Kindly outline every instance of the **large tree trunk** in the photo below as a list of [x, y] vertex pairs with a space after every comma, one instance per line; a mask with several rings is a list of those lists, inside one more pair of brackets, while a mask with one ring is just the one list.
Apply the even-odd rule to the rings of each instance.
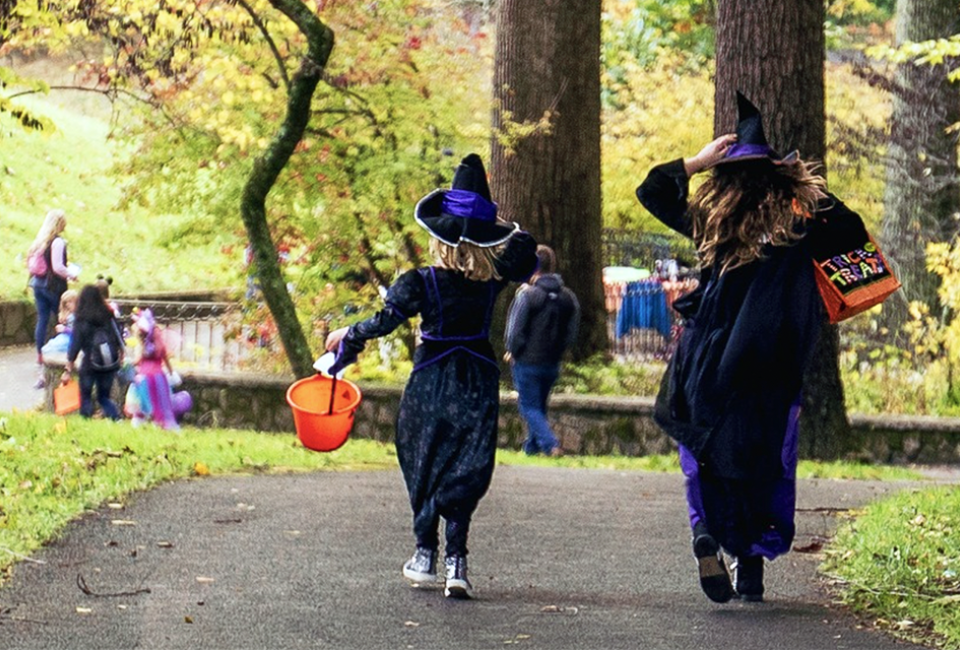
[[[494, 136], [492, 142], [492, 191], [504, 218], [517, 221], [541, 243], [554, 247], [565, 283], [576, 293], [582, 308], [581, 332], [574, 353], [578, 359], [607, 348], [601, 271], [600, 114], [600, 31], [601, 3], [597, 0], [501, 0], [498, 15], [494, 91]], [[510, 136], [513, 124], [536, 123], [543, 118], [549, 119], [550, 128], [519, 137]]]
[[[763, 3], [762, 10], [752, 0], [719, 0], [718, 5], [716, 43], [716, 96], [715, 131], [717, 135], [734, 131], [736, 123], [735, 90], [740, 90], [759, 107], [763, 115], [765, 131], [771, 145], [783, 154], [797, 148], [805, 159], [823, 161], [825, 157], [824, 22], [824, 3], [820, 0], [801, 0]], [[805, 375], [801, 449], [805, 456], [838, 457], [846, 451], [850, 433], [839, 370], [839, 337], [835, 326], [824, 325], [813, 362]]]
[[[926, 247], [928, 243], [947, 241], [957, 232], [957, 216], [960, 211], [957, 171], [957, 134], [947, 128], [960, 121], [960, 94], [956, 85], [947, 81], [947, 66], [904, 62], [897, 67], [893, 89], [893, 107], [890, 139], [886, 168], [887, 183], [884, 198], [883, 241], [885, 253], [903, 283], [902, 291], [892, 297], [883, 307], [883, 322], [892, 332], [897, 333], [908, 318], [908, 301], [920, 301], [929, 305], [933, 314], [941, 313], [937, 293], [939, 283], [938, 276], [926, 270]], [[954, 0], [900, 0], [897, 4], [897, 44], [943, 38], [952, 35], [960, 18], [960, 5]]]
[[272, 5], [291, 19], [308, 40], [308, 51], [288, 88], [287, 114], [266, 152], [256, 159], [244, 188], [241, 200], [241, 216], [249, 237], [254, 256], [254, 264], [264, 298], [277, 326], [278, 332], [293, 371], [298, 378], [313, 374], [313, 354], [304, 334], [280, 269], [277, 253], [268, 225], [265, 205], [266, 197], [293, 153], [304, 132], [309, 120], [312, 97], [333, 47], [334, 35], [300, 0], [270, 0]]

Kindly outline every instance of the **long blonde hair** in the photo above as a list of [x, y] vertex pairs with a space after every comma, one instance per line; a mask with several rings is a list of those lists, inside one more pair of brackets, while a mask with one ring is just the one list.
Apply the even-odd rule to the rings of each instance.
[[815, 209], [818, 199], [824, 196], [825, 180], [815, 172], [816, 166], [798, 159], [792, 162], [776, 164], [768, 160], [753, 160], [719, 165], [709, 179], [702, 184], [692, 199], [689, 209], [692, 220], [694, 239], [704, 266], [718, 265], [723, 273], [761, 258], [765, 245], [780, 246], [789, 245], [803, 236], [803, 231], [796, 226]]
[[493, 247], [480, 247], [463, 241], [457, 246], [452, 246], [432, 237], [430, 243], [430, 249], [440, 267], [462, 272], [468, 280], [481, 281], [488, 281], [492, 279], [500, 280], [501, 276], [496, 271], [495, 260], [504, 247], [504, 245]]
[[28, 254], [32, 254], [38, 251], [45, 250], [56, 237], [65, 230], [66, 220], [65, 212], [61, 209], [52, 209], [47, 213], [41, 226], [33, 242], [28, 250]]

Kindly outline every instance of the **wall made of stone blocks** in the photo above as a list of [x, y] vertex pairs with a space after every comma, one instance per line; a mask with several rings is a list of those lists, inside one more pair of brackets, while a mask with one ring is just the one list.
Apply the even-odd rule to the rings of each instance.
[[25, 301], [0, 301], [0, 347], [7, 347], [31, 344], [34, 340], [34, 332], [36, 325], [36, 309], [32, 302]]
[[[677, 447], [653, 422], [653, 399], [557, 395], [551, 400], [550, 419], [565, 451], [572, 454], [641, 456], [668, 453]], [[241, 374], [183, 373], [183, 389], [191, 393], [195, 407], [183, 418], [185, 424], [203, 427], [252, 429], [266, 433], [295, 433], [291, 410], [286, 401], [286, 392], [293, 378]], [[960, 465], [960, 419], [883, 416], [852, 416], [851, 421], [853, 432], [862, 442], [858, 451], [848, 456], [850, 460], [887, 464], [941, 464]], [[362, 385], [363, 398], [355, 416], [351, 437], [393, 442], [395, 422], [402, 390], [397, 387]], [[515, 396], [504, 394], [501, 400], [498, 447], [519, 450], [526, 435], [517, 410]], [[48, 387], [59, 381], [62, 366], [55, 362], [47, 362]], [[121, 403], [126, 388], [125, 384], [116, 387], [114, 397]], [[47, 408], [52, 411], [52, 390], [47, 388]]]

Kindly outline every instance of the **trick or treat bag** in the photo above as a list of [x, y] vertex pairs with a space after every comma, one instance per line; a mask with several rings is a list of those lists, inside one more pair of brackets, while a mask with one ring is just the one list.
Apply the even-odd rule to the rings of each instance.
[[825, 305], [831, 323], [837, 323], [879, 304], [900, 287], [900, 283], [895, 276], [876, 243], [867, 231], [859, 215], [849, 210], [843, 210], [822, 216], [814, 214], [812, 219], [816, 222], [810, 233], [809, 245], [812, 251], [817, 285]]

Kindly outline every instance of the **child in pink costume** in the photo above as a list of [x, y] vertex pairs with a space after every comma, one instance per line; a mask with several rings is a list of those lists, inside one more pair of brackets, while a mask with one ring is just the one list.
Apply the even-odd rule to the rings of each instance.
[[172, 375], [173, 369], [168, 356], [161, 332], [157, 326], [151, 311], [148, 308], [135, 317], [135, 328], [140, 344], [138, 359], [135, 363], [137, 372], [134, 382], [138, 406], [132, 414], [135, 424], [149, 419], [164, 429], [179, 430], [173, 403], [171, 386], [164, 368]]

